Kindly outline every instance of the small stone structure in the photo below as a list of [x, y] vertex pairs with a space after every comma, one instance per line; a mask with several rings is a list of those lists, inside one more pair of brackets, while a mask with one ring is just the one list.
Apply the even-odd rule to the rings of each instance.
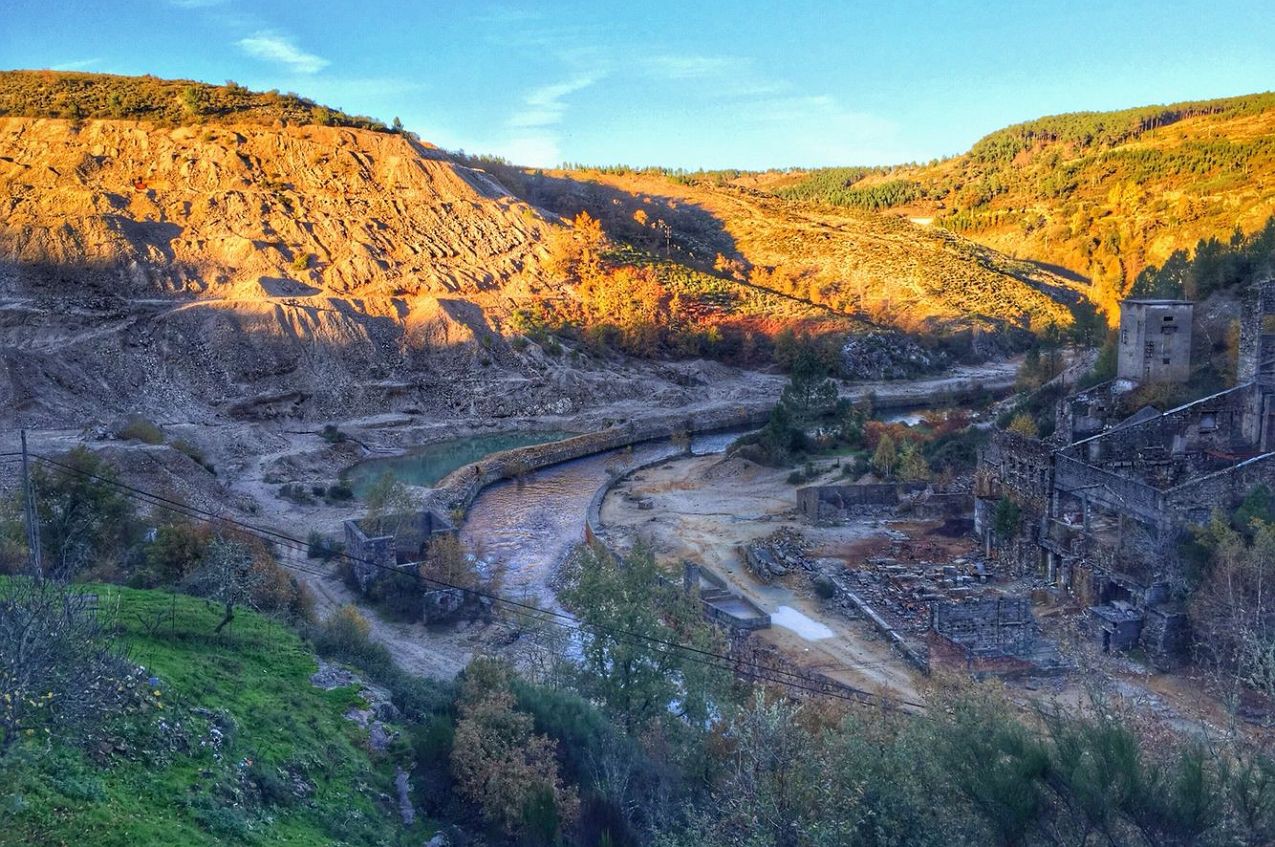
[[1117, 369], [1118, 377], [1143, 382], [1184, 382], [1190, 377], [1190, 359], [1192, 328], [1193, 302], [1181, 300], [1133, 298], [1121, 301]]
[[364, 518], [344, 521], [346, 551], [351, 558], [354, 577], [361, 591], [365, 592], [377, 578], [391, 569], [422, 560], [432, 539], [442, 535], [454, 535], [457, 530], [447, 519], [430, 509], [424, 509], [414, 513], [390, 515], [377, 519]]
[[834, 524], [857, 517], [873, 516], [892, 513], [898, 506], [905, 495], [924, 490], [925, 483], [866, 483], [856, 484], [807, 486], [797, 489], [797, 509], [803, 521], [816, 525]]
[[766, 628], [771, 625], [771, 617], [749, 600], [730, 591], [724, 579], [700, 565], [683, 561], [683, 588], [689, 593], [697, 594], [702, 604], [707, 617], [733, 630], [746, 631]]
[[932, 620], [929, 639], [931, 665], [957, 665], [978, 673], [1009, 674], [1019, 672], [1042, 673], [1057, 672], [1066, 668], [1066, 664], [1051, 643], [1043, 639], [1031, 608], [1029, 597], [994, 595], [956, 602], [948, 601], [935, 603], [931, 608]]

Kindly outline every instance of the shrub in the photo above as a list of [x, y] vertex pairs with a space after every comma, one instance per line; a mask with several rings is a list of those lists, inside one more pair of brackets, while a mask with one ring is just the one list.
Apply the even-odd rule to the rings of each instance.
[[318, 532], [312, 530], [307, 536], [307, 558], [314, 559], [330, 560], [340, 553], [343, 547], [341, 543]]
[[279, 498], [289, 500], [300, 505], [313, 505], [316, 501], [303, 486], [295, 483], [289, 483], [281, 486], [278, 491]]
[[202, 466], [211, 473], [215, 474], [215, 467], [206, 457], [204, 453], [199, 447], [188, 441], [183, 439], [177, 439], [170, 444], [174, 449], [184, 454]]
[[161, 444], [166, 440], [160, 427], [148, 419], [139, 415], [129, 415], [123, 422], [116, 427], [115, 432], [116, 437], [125, 440], [136, 440], [147, 444], [156, 445]]
[[330, 485], [327, 489], [327, 498], [334, 501], [348, 501], [354, 499], [354, 491], [348, 484], [342, 481], [339, 481]]
[[334, 424], [327, 424], [320, 430], [320, 436], [326, 441], [330, 443], [342, 443], [349, 437]]

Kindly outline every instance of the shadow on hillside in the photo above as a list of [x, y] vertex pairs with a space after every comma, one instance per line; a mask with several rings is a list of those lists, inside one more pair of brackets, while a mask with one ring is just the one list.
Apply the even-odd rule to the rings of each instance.
[[1025, 259], [1026, 262], [1046, 271], [1075, 283], [1082, 284], [1087, 286], [1093, 284], [1091, 279], [1075, 271], [1060, 265], [1050, 263], [1031, 259]]
[[494, 176], [529, 203], [569, 218], [583, 211], [600, 221], [610, 237], [711, 273], [717, 254], [748, 264], [721, 219], [707, 209], [683, 198], [643, 192], [634, 193], [588, 178], [572, 178], [509, 168], [492, 169]]

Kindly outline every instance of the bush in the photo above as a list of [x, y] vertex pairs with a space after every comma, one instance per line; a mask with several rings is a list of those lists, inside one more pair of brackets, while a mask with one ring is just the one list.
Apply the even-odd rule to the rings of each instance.
[[278, 491], [279, 498], [289, 500], [300, 505], [311, 505], [315, 504], [315, 500], [305, 488], [299, 484], [293, 483], [289, 483], [281, 486]]
[[347, 433], [342, 432], [335, 424], [327, 424], [320, 430], [320, 436], [326, 441], [330, 443], [341, 443], [348, 439]]
[[343, 545], [337, 541], [312, 530], [307, 537], [307, 559], [320, 559], [327, 561], [335, 557], [342, 551]]
[[370, 639], [370, 624], [355, 606], [347, 604], [321, 623], [308, 629], [308, 634], [318, 654], [330, 659], [347, 663], [365, 672], [371, 680], [384, 686], [390, 691], [394, 704], [410, 719], [419, 720], [451, 709], [452, 689], [449, 683], [410, 674], [397, 667], [387, 647]]
[[152, 445], [162, 444], [165, 440], [162, 429], [157, 425], [148, 419], [139, 415], [130, 415], [120, 424], [116, 428], [114, 434], [119, 438], [125, 440], [135, 440]]
[[215, 467], [206, 457], [204, 453], [200, 448], [188, 441], [183, 439], [177, 439], [170, 444], [174, 449], [184, 454], [205, 468], [210, 473], [215, 474]]
[[327, 490], [327, 497], [329, 500], [342, 502], [354, 499], [354, 491], [347, 483], [339, 481], [330, 485]]

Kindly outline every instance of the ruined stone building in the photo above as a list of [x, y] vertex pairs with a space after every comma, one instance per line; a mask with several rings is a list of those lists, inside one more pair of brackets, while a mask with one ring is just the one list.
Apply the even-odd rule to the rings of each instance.
[[1118, 341], [1117, 378], [1143, 382], [1186, 382], [1190, 373], [1190, 363], [1193, 305], [1190, 301], [1134, 298], [1122, 301]]
[[389, 515], [379, 518], [366, 518], [344, 521], [345, 549], [351, 558], [353, 575], [360, 589], [366, 592], [373, 582], [382, 577], [398, 566], [421, 562], [425, 558], [430, 542], [438, 536], [456, 534], [456, 528], [446, 519], [429, 508], [412, 513]]
[[[976, 533], [1001, 547], [1006, 561], [1067, 591], [1087, 607], [1087, 627], [1104, 649], [1123, 650], [1139, 644], [1159, 665], [1172, 665], [1181, 657], [1187, 642], [1186, 617], [1179, 603], [1185, 584], [1178, 548], [1192, 526], [1206, 522], [1214, 509], [1232, 510], [1259, 483], [1275, 487], [1275, 287], [1268, 283], [1250, 293], [1241, 320], [1238, 386], [1167, 411], [1145, 408], [1121, 420], [1111, 420], [1114, 393], [1132, 388], [1129, 368], [1147, 380], [1186, 379], [1181, 358], [1189, 349], [1191, 304], [1174, 301], [1126, 301], [1121, 307], [1120, 378], [1066, 399], [1060, 411], [1060, 429], [1051, 443], [999, 431], [981, 456], [976, 485]], [[1013, 501], [1021, 517], [1014, 537], [995, 539], [995, 514], [1004, 498]]]

